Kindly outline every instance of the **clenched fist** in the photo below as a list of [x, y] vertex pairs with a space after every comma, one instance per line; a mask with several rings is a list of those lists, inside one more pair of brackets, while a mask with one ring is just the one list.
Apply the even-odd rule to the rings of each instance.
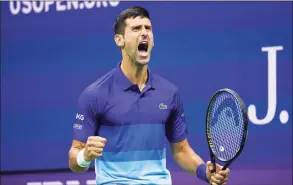
[[89, 136], [85, 146], [84, 155], [84, 160], [88, 161], [88, 162], [93, 160], [97, 158], [102, 156], [103, 149], [107, 140], [106, 139], [99, 136]]

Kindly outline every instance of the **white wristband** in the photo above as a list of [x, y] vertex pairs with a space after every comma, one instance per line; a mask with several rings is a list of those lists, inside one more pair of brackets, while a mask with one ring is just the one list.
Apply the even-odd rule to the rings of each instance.
[[89, 161], [85, 161], [84, 156], [84, 150], [86, 149], [83, 149], [78, 153], [77, 158], [77, 164], [81, 167], [86, 168], [84, 167], [89, 167], [89, 166], [91, 162], [92, 161], [87, 162]]

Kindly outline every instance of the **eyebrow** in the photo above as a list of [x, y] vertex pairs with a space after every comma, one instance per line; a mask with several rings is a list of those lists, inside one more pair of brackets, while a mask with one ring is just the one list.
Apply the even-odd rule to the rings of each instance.
[[144, 26], [148, 28], [152, 28], [152, 25], [133, 25], [135, 26], [131, 26], [131, 28], [140, 27]]

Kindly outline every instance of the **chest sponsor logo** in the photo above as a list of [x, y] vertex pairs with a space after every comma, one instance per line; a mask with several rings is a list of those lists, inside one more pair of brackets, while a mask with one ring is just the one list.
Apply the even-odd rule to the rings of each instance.
[[159, 105], [159, 109], [167, 109], [169, 107], [163, 103], [160, 103]]

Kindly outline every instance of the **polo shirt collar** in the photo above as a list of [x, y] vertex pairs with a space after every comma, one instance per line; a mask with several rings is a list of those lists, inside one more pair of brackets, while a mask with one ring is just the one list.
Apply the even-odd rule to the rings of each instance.
[[[115, 79], [118, 84], [123, 90], [127, 90], [133, 86], [134, 84], [126, 77], [121, 68], [121, 61], [117, 66], [114, 73]], [[153, 80], [153, 76], [149, 68], [148, 69], [148, 79], [146, 84], [145, 89], [155, 89]]]

